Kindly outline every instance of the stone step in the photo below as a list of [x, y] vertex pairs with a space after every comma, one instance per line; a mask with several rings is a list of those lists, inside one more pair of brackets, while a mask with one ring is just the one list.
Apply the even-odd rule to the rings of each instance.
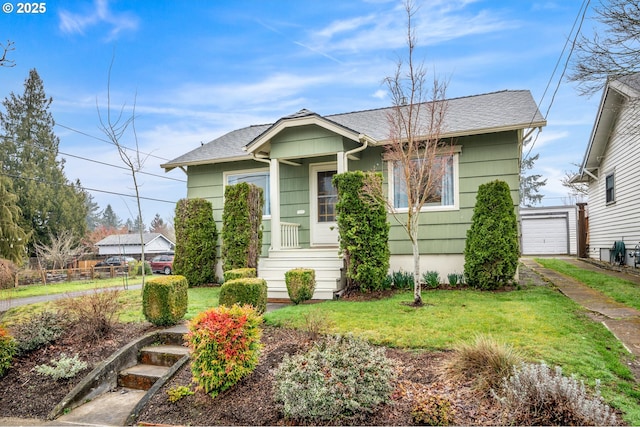
[[157, 380], [169, 371], [170, 367], [144, 364], [138, 364], [123, 370], [118, 373], [118, 386], [141, 390], [149, 390]]
[[164, 345], [155, 345], [142, 348], [139, 355], [139, 362], [143, 364], [165, 366], [170, 367], [185, 355], [189, 353], [188, 348], [183, 346], [163, 344]]

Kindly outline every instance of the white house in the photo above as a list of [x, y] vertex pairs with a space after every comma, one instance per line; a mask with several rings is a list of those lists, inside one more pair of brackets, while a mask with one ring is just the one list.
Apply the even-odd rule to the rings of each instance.
[[580, 170], [579, 174], [573, 181], [588, 183], [589, 219], [589, 243], [587, 257], [610, 262], [610, 254], [615, 242], [624, 242], [626, 250], [625, 263], [634, 266], [634, 258], [629, 257], [640, 240], [640, 134], [639, 130], [640, 106], [640, 73], [610, 80], [604, 89], [592, 132]]
[[[132, 234], [116, 234], [108, 236], [96, 243], [100, 255], [126, 255], [130, 256], [137, 255], [139, 259], [141, 252], [141, 242], [139, 234], [136, 233]], [[175, 243], [171, 241], [166, 237], [160, 233], [144, 233], [143, 236], [145, 256], [166, 253], [172, 253], [175, 248]]]

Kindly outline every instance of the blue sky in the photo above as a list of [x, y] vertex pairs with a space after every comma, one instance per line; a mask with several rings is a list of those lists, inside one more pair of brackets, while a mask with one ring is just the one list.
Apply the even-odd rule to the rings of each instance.
[[[147, 226], [156, 213], [171, 222], [176, 201], [186, 195], [186, 176], [178, 169], [166, 174], [159, 165], [231, 130], [248, 125], [269, 123], [303, 108], [325, 115], [388, 106], [390, 102], [382, 80], [393, 73], [399, 56], [406, 55], [406, 16], [400, 0], [357, 0], [287, 1], [283, 0], [185, 1], [48, 0], [42, 14], [17, 14], [17, 1], [9, 0], [15, 11], [0, 14], [0, 41], [13, 40], [16, 50], [10, 53], [16, 67], [0, 69], [0, 98], [21, 93], [29, 70], [36, 67], [53, 102], [52, 107], [67, 177], [92, 189], [133, 195], [133, 184], [126, 171], [101, 163], [123, 166], [115, 147], [105, 142], [96, 108], [106, 112], [108, 73], [111, 62], [111, 105], [130, 116], [132, 104], [136, 105], [136, 132], [140, 150], [146, 154], [140, 188], [142, 196], [156, 200], [143, 200], [143, 217]], [[537, 137], [531, 154], [541, 154], [534, 171], [546, 178], [544, 206], [569, 203], [566, 189], [558, 182], [566, 170], [581, 162], [597, 110], [599, 95], [588, 98], [578, 95], [575, 86], [559, 79], [568, 55], [562, 53], [584, 1], [580, 0], [423, 0], [414, 22], [419, 47], [415, 54], [431, 72], [449, 80], [447, 97], [467, 96], [507, 89], [530, 89], [549, 125]], [[90, 191], [102, 209], [110, 203], [122, 220], [136, 216], [135, 199], [98, 191]], [[589, 9], [582, 30], [588, 35], [596, 24]], [[124, 146], [134, 146], [133, 133], [127, 133], [121, 141]]]

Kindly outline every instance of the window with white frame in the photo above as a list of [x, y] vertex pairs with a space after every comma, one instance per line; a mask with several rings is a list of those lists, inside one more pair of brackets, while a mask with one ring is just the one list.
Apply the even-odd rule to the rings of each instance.
[[[423, 209], [440, 209], [455, 208], [457, 200], [457, 176], [456, 172], [457, 166], [457, 154], [438, 156], [433, 163], [431, 173], [438, 179], [431, 183], [430, 188], [424, 188], [420, 191], [430, 191]], [[390, 186], [393, 203], [394, 208], [400, 210], [408, 208], [408, 197], [402, 164], [395, 162], [390, 165], [390, 176], [392, 182]], [[424, 160], [417, 159], [413, 162], [420, 162]]]
[[606, 203], [611, 203], [615, 202], [615, 183], [614, 174], [613, 172], [611, 173], [606, 175], [605, 185], [606, 193]]
[[270, 195], [269, 174], [269, 170], [261, 170], [259, 171], [242, 171], [226, 173], [225, 176], [225, 185], [233, 185], [244, 182], [256, 185], [257, 187], [262, 188], [264, 197], [263, 216], [270, 216]]

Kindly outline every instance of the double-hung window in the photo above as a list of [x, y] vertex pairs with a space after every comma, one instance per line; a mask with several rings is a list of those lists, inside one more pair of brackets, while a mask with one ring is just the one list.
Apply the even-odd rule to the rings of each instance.
[[[409, 175], [410, 186], [417, 185], [413, 190], [413, 199], [418, 200], [426, 195], [426, 201], [423, 206], [423, 210], [439, 210], [454, 209], [458, 206], [457, 183], [457, 154], [438, 155], [433, 161], [430, 170], [421, 167], [420, 162], [426, 161], [421, 159], [415, 159], [407, 171], [400, 162], [390, 163], [390, 190], [394, 208], [400, 212], [409, 207], [409, 195], [407, 189], [407, 179], [405, 175]], [[416, 178], [421, 170], [422, 178]]]
[[606, 203], [611, 203], [615, 202], [615, 183], [614, 174], [613, 172], [611, 173], [606, 175], [605, 184]]
[[269, 173], [268, 169], [263, 170], [244, 171], [230, 172], [225, 174], [225, 185], [232, 185], [244, 182], [256, 185], [257, 187], [262, 188], [264, 197], [263, 216], [270, 216], [270, 196]]

